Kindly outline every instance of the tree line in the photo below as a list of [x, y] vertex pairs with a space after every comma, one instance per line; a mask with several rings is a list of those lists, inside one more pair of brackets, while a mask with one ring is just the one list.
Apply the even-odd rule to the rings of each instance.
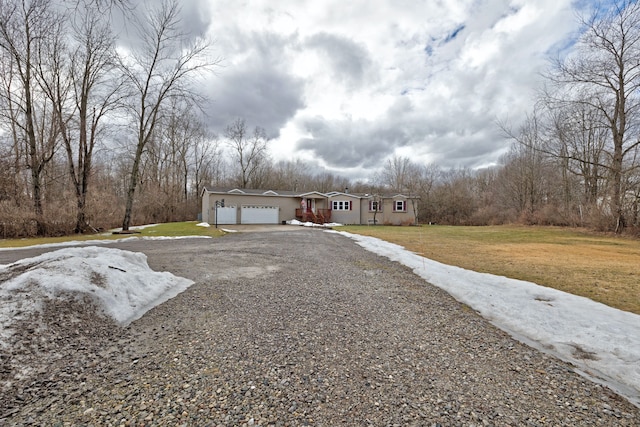
[[[269, 141], [265, 129], [249, 126], [242, 117], [228, 124], [221, 135], [213, 134], [204, 123], [199, 107], [203, 101], [192, 87], [221, 61], [211, 55], [211, 41], [181, 32], [178, 1], [151, 2], [143, 13], [133, 13], [127, 0], [0, 0], [0, 238], [92, 232], [118, 226], [126, 230], [133, 224], [195, 219], [200, 211], [200, 194], [205, 185], [248, 188], [331, 191], [344, 189], [371, 194], [387, 192], [407, 193], [419, 196], [416, 212], [420, 223], [484, 225], [516, 222], [590, 227], [617, 232], [638, 228], [640, 119], [640, 6], [636, 1], [618, 0], [584, 18], [570, 53], [553, 61], [533, 110], [522, 126], [512, 130], [506, 122], [499, 125], [512, 144], [497, 166], [479, 170], [445, 169], [433, 164], [419, 164], [407, 158], [393, 156], [369, 182], [356, 182], [297, 160], [274, 162], [268, 155]], [[133, 40], [123, 44], [112, 30], [114, 10], [124, 16]]]
[[[206, 150], [195, 125], [187, 119], [174, 122], [177, 115], [198, 105], [199, 99], [191, 84], [199, 75], [215, 66], [219, 60], [210, 57], [208, 40], [181, 31], [178, 2], [174, 0], [151, 3], [142, 11], [134, 11], [126, 0], [0, 0], [0, 148], [2, 156], [2, 169], [0, 181], [0, 227], [3, 236], [66, 234], [71, 231], [81, 233], [113, 224], [119, 214], [123, 230], [129, 229], [140, 189], [152, 179], [146, 163], [157, 160], [161, 167], [186, 168], [185, 163], [197, 162], [197, 150]], [[115, 13], [120, 12], [132, 37], [127, 44], [118, 39], [112, 29]], [[165, 144], [172, 144], [172, 153], [166, 154]], [[188, 150], [186, 145], [200, 145]], [[152, 156], [166, 156], [158, 160]]]

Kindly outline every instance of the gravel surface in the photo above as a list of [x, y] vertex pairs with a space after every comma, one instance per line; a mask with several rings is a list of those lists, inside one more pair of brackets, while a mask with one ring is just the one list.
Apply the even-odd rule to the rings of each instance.
[[[310, 229], [264, 233], [235, 233], [216, 240], [193, 239], [172, 241], [120, 243], [118, 247], [146, 252], [153, 270], [170, 272], [197, 281], [193, 286], [124, 329], [93, 315], [89, 303], [51, 304], [36, 323], [26, 323], [10, 352], [1, 354], [0, 371], [4, 389], [0, 400], [0, 425], [171, 426], [296, 426], [300, 425], [451, 426], [640, 426], [640, 410], [608, 389], [575, 374], [570, 366], [516, 341], [441, 290], [426, 283], [403, 266], [367, 252], [343, 236]], [[26, 368], [17, 373], [17, 360]]]

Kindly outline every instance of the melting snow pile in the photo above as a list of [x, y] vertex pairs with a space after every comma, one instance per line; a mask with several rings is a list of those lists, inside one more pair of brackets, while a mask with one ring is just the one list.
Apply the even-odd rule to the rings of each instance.
[[175, 276], [167, 272], [155, 272], [149, 268], [145, 254], [110, 248], [86, 247], [61, 249], [32, 258], [24, 259], [10, 265], [0, 267], [0, 325], [3, 332], [0, 336], [0, 346], [5, 346], [13, 323], [26, 318], [42, 308], [43, 302], [49, 298], [53, 299], [60, 298], [65, 299], [89, 297], [107, 315], [123, 326], [140, 317], [151, 308], [172, 298], [192, 285], [193, 281]]

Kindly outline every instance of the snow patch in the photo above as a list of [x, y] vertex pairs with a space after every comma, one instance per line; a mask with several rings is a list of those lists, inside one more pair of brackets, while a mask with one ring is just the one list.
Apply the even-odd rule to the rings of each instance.
[[47, 298], [68, 298], [88, 296], [108, 315], [121, 325], [125, 326], [143, 315], [146, 311], [172, 298], [192, 285], [193, 281], [175, 276], [167, 272], [155, 272], [148, 267], [146, 254], [110, 248], [90, 247], [60, 249], [32, 258], [23, 259], [17, 262], [0, 268], [0, 302], [0, 325], [3, 331], [0, 337], [0, 345], [6, 346], [6, 340], [10, 335], [13, 322], [25, 318], [42, 307], [43, 300]]
[[336, 223], [328, 223], [318, 224], [311, 222], [303, 222], [293, 219], [295, 220], [292, 220], [286, 221], [287, 224], [292, 225], [296, 225], [308, 227], [312, 227], [329, 228], [338, 226], [342, 226], [344, 224]]

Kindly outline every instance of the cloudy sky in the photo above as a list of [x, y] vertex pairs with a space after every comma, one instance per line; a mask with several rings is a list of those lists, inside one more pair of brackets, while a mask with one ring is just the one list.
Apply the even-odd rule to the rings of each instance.
[[459, 167], [477, 168], [493, 164], [511, 143], [502, 137], [496, 121], [510, 121], [515, 127], [532, 107], [542, 73], [548, 66], [548, 59], [567, 46], [576, 29], [576, 11], [572, 0], [339, 0], [308, 1], [288, 0], [183, 0], [184, 24], [195, 33], [206, 33], [215, 41], [214, 54], [223, 58], [222, 65], [202, 89], [211, 100], [206, 110], [210, 127], [219, 133], [236, 118], [244, 118], [250, 127], [261, 126], [270, 135], [273, 160], [304, 160], [351, 178], [366, 178], [392, 155], [406, 156], [419, 162], [436, 164], [444, 168]]

